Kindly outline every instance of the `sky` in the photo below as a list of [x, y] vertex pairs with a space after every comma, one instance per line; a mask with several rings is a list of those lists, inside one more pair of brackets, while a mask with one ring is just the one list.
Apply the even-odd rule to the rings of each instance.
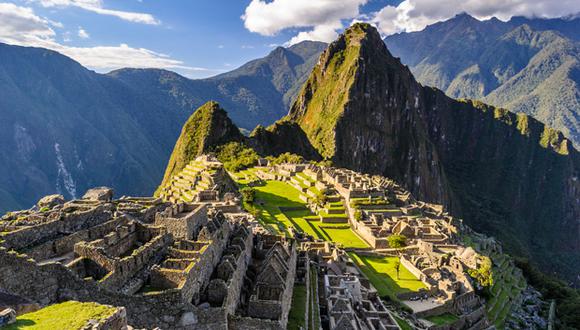
[[559, 17], [580, 13], [580, 0], [352, 0], [0, 0], [0, 42], [17, 45], [49, 48], [71, 57], [85, 66], [98, 72], [105, 72], [124, 67], [151, 67], [169, 69], [191, 78], [204, 78], [234, 69], [250, 60], [264, 56], [277, 46], [288, 46], [304, 40], [332, 41], [343, 30], [354, 22], [363, 21], [375, 25], [384, 36], [400, 32], [418, 31], [430, 24], [448, 19], [464, 11], [479, 19], [499, 18], [507, 21], [511, 16], [544, 17]]

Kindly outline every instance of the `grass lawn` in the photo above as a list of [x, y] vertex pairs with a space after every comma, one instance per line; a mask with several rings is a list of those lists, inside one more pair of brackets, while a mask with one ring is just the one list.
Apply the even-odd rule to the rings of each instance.
[[413, 328], [404, 320], [396, 316], [394, 316], [395, 320], [399, 326], [402, 330], [413, 330]]
[[388, 295], [392, 300], [397, 301], [397, 294], [406, 292], [417, 291], [422, 288], [426, 288], [424, 284], [412, 274], [402, 265], [400, 266], [399, 279], [397, 279], [395, 264], [396, 257], [370, 257], [358, 255], [354, 253], [348, 253], [377, 290], [381, 296]]
[[310, 269], [310, 286], [309, 309], [310, 311], [309, 316], [309, 320], [310, 324], [308, 329], [320, 329], [320, 310], [317, 292], [320, 288], [317, 288], [318, 284], [317, 280], [318, 276], [318, 272], [317, 272], [316, 268], [312, 267]]
[[315, 219], [305, 203], [299, 198], [300, 192], [288, 183], [277, 181], [266, 181], [264, 185], [253, 187], [256, 191], [255, 204], [261, 211], [261, 218], [263, 222], [278, 233], [288, 234], [288, 228], [293, 227], [300, 232], [304, 232], [316, 238], [336, 242], [346, 248], [366, 248], [369, 246], [357, 236], [350, 228], [347, 224], [324, 224], [319, 221], [309, 221], [308, 218]]
[[294, 286], [291, 309], [289, 313], [287, 328], [290, 329], [299, 329], [304, 326], [305, 319], [304, 316], [306, 311], [307, 303], [307, 293], [306, 286], [302, 284], [298, 284]]
[[445, 314], [434, 316], [426, 317], [425, 319], [435, 324], [436, 325], [442, 325], [451, 324], [459, 319], [457, 316], [449, 313], [445, 313]]
[[32, 313], [25, 314], [17, 317], [17, 322], [2, 329], [7, 330], [25, 329], [36, 330], [51, 330], [55, 329], [70, 330], [76, 330], [82, 328], [91, 319], [99, 320], [108, 317], [114, 313], [116, 309], [93, 303], [82, 303], [73, 301], [69, 301], [63, 303], [52, 305]]

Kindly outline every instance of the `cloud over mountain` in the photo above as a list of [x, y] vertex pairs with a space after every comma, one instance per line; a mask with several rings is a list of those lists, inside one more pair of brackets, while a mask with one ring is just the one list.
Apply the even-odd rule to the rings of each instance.
[[[135, 48], [123, 43], [113, 46], [109, 45], [88, 47], [73, 47], [62, 44], [57, 41], [57, 35], [64, 27], [59, 23], [37, 15], [32, 8], [20, 6], [10, 3], [0, 3], [0, 42], [16, 45], [41, 47], [54, 50], [71, 57], [85, 66], [99, 70], [110, 70], [123, 67], [130, 67], [145, 68], [150, 67], [172, 69], [179, 69], [187, 71], [197, 71], [206, 69], [187, 66], [181, 61], [172, 58], [168, 55], [143, 48]], [[45, 5], [51, 3], [63, 5], [72, 1], [60, 1], [52, 0], [46, 1]], [[89, 36], [81, 27], [77, 32], [80, 38]], [[65, 37], [70, 34], [66, 31], [62, 33]]]
[[344, 28], [343, 20], [351, 20], [359, 16], [359, 8], [367, 2], [367, 0], [344, 0], [339, 2], [332, 0], [321, 0], [317, 1], [307, 0], [276, 0], [269, 2], [261, 0], [253, 0], [246, 9], [242, 17], [245, 26], [249, 31], [258, 33], [262, 35], [271, 36], [283, 30], [290, 28], [307, 28], [311, 30], [299, 32], [288, 44], [294, 44], [304, 40], [311, 40], [328, 42], [337, 37], [337, 30]]
[[289, 40], [287, 44], [294, 44], [304, 40], [329, 41], [335, 38], [338, 32], [353, 21], [366, 21], [378, 27], [382, 34], [387, 35], [403, 31], [408, 32], [421, 30], [428, 25], [451, 18], [460, 13], [465, 12], [479, 19], [486, 19], [496, 17], [504, 21], [514, 16], [539, 17], [558, 17], [576, 14], [580, 12], [580, 2], [576, 0], [564, 0], [560, 1], [546, 0], [491, 0], [487, 1], [473, 0], [407, 0], [400, 2], [397, 6], [388, 5], [374, 12], [361, 13], [362, 8], [369, 0], [347, 0], [338, 2], [331, 0], [253, 0], [246, 8], [242, 19], [247, 30], [267, 36], [272, 36], [284, 30], [293, 29], [299, 29], [296, 35]]

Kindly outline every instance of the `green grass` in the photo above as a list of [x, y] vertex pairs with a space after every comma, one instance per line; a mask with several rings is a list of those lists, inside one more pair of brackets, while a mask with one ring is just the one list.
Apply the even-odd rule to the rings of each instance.
[[74, 330], [82, 328], [90, 319], [100, 320], [109, 317], [115, 312], [114, 308], [109, 307], [90, 302], [91, 303], [82, 303], [74, 301], [69, 301], [63, 303], [52, 305], [32, 313], [25, 314], [18, 317], [16, 323], [3, 328], [5, 330], [27, 329], [34, 330], [52, 330], [56, 329], [63, 330]]
[[316, 330], [320, 329], [320, 309], [319, 304], [318, 297], [316, 293], [318, 275], [316, 268], [312, 267], [310, 269], [310, 286], [309, 309], [310, 307], [309, 319], [310, 325], [306, 328]]
[[285, 182], [277, 181], [266, 181], [264, 185], [254, 187], [256, 194], [254, 205], [260, 209], [260, 219], [265, 224], [276, 231], [276, 233], [289, 235], [288, 228], [293, 227], [300, 232], [304, 232], [316, 238], [335, 242], [346, 248], [366, 248], [369, 246], [357, 236], [350, 228], [347, 224], [324, 224], [320, 222], [318, 217], [311, 213], [304, 202], [299, 198], [300, 192], [291, 185]]
[[402, 330], [413, 330], [413, 328], [404, 320], [396, 316], [394, 316], [395, 320], [399, 326]]
[[307, 293], [306, 286], [302, 284], [298, 284], [294, 286], [291, 309], [289, 313], [288, 320], [287, 329], [299, 329], [304, 326], [305, 319], [304, 316], [306, 311], [307, 303]]
[[426, 286], [402, 265], [400, 266], [399, 277], [397, 280], [395, 265], [396, 257], [372, 257], [364, 256], [353, 253], [348, 253], [377, 290], [381, 296], [389, 296], [393, 301], [398, 301], [397, 294], [408, 292], [417, 291], [422, 288], [426, 288]]
[[431, 316], [424, 318], [427, 320], [433, 323], [438, 326], [441, 325], [451, 324], [459, 319], [457, 316], [449, 313], [445, 313], [445, 314], [435, 316]]

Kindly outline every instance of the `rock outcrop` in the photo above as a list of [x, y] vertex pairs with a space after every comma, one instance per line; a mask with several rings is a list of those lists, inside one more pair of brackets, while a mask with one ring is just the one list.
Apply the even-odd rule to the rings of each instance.
[[112, 188], [106, 187], [95, 187], [97, 188], [92, 188], [88, 190], [87, 191], [83, 196], [83, 199], [94, 201], [103, 201], [107, 202], [111, 201], [114, 195], [114, 191]]
[[266, 128], [262, 126], [257, 126], [252, 132], [248, 140], [248, 144], [259, 153], [263, 155], [272, 155], [276, 156], [284, 152], [288, 152], [304, 156], [305, 158], [318, 161], [321, 157], [318, 151], [313, 147], [308, 138], [302, 129], [297, 123], [286, 120], [281, 120]]

